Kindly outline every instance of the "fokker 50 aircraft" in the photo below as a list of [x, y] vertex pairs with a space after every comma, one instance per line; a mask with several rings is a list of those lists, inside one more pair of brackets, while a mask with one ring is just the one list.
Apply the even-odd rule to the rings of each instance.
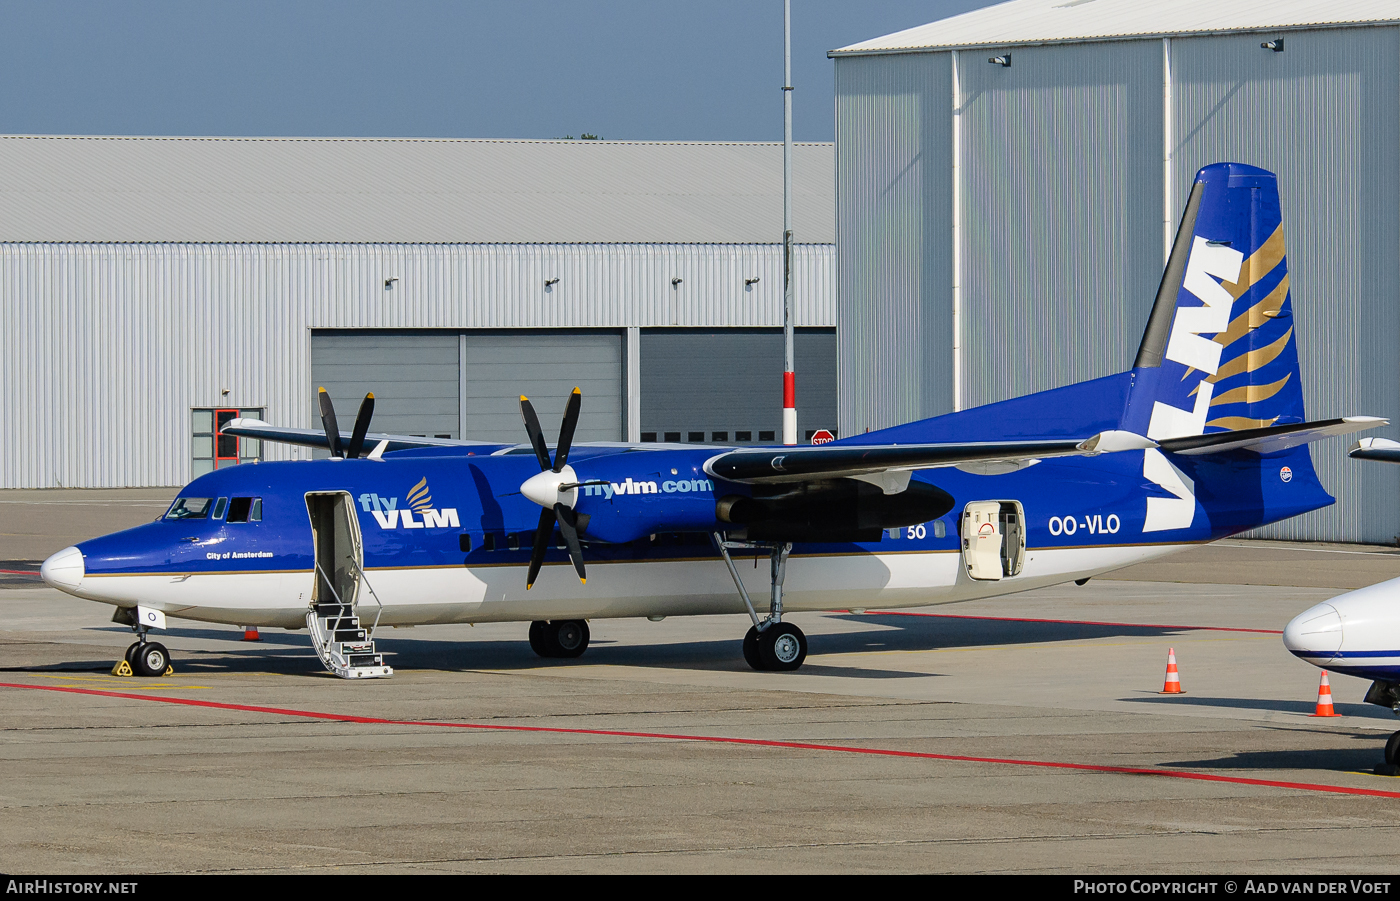
[[[1373, 680], [1364, 701], [1389, 708], [1400, 716], [1400, 582], [1398, 578], [1348, 592], [1312, 607], [1296, 616], [1285, 628], [1283, 638], [1286, 647], [1296, 656], [1316, 666], [1336, 672]], [[1354, 458], [1400, 463], [1400, 443], [1389, 439], [1365, 438], [1354, 445], [1349, 454]], [[1385, 746], [1385, 763], [1393, 767], [1400, 764], [1400, 730], [1391, 735]]]
[[[391, 673], [373, 644], [373, 626], [498, 621], [528, 622], [531, 647], [543, 657], [575, 657], [588, 646], [588, 619], [747, 612], [753, 623], [741, 645], [747, 662], [759, 670], [796, 670], [807, 656], [807, 639], [785, 616], [795, 611], [907, 607], [1012, 593], [1091, 576], [1332, 504], [1315, 475], [1306, 442], [1379, 425], [1374, 417], [1305, 421], [1276, 178], [1257, 168], [1225, 162], [1199, 171], [1133, 367], [1115, 375], [817, 446], [767, 448], [572, 443], [582, 398], [574, 390], [552, 455], [529, 401], [520, 398], [529, 445], [505, 446], [368, 434], [372, 395], [346, 436], [322, 393], [323, 433], [238, 419], [224, 433], [330, 449], [332, 459], [239, 466], [201, 476], [184, 488], [160, 521], [60, 550], [42, 565], [45, 581], [72, 594], [118, 606], [114, 618], [137, 630], [127, 659], [141, 675], [165, 671], [167, 651], [145, 634], [168, 615], [212, 622], [307, 628], [326, 668], [348, 679]], [[767, 615], [755, 609], [750, 596], [768, 589]]]

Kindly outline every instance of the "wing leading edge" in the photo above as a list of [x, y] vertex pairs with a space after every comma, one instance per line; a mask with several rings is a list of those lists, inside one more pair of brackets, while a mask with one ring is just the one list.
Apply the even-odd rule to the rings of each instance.
[[706, 462], [704, 468], [709, 475], [734, 482], [757, 484], [816, 480], [822, 478], [858, 478], [877, 474], [940, 467], [963, 467], [987, 473], [1017, 469], [1046, 457], [1083, 456], [1156, 447], [1157, 443], [1131, 432], [1109, 430], [1087, 438], [1030, 441], [978, 442], [868, 446], [856, 445], [829, 445], [742, 449], [719, 454]]
[[[229, 421], [220, 432], [224, 434], [329, 450], [330, 444], [326, 431], [319, 429], [301, 429], [275, 426], [257, 419], [240, 418]], [[368, 433], [362, 438], [365, 445], [376, 445], [380, 442], [387, 442], [384, 452], [416, 448], [439, 447], [500, 447], [499, 443], [452, 439], [445, 439], [375, 433]], [[352, 433], [341, 431], [342, 446], [348, 445], [352, 439]]]

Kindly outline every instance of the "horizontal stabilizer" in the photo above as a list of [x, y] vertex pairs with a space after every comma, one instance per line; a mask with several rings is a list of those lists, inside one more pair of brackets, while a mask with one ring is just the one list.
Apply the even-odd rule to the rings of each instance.
[[1400, 463], [1400, 442], [1382, 438], [1365, 438], [1360, 440], [1349, 450], [1349, 456], [1359, 459], [1374, 460], [1396, 463]]
[[1200, 455], [1221, 453], [1237, 450], [1248, 450], [1263, 454], [1273, 453], [1329, 437], [1352, 433], [1389, 424], [1387, 419], [1368, 416], [1355, 416], [1344, 418], [1243, 430], [1217, 432], [1162, 440], [1159, 444], [1163, 450], [1179, 455]]
[[745, 448], [722, 453], [706, 462], [704, 469], [711, 476], [733, 482], [762, 483], [809, 481], [826, 478], [855, 477], [874, 473], [987, 463], [1013, 463], [1065, 456], [1084, 456], [1154, 447], [1155, 443], [1139, 435], [1121, 431], [1105, 431], [1082, 440], [1070, 439], [867, 446], [834, 444], [779, 448]]
[[[232, 420], [220, 430], [222, 434], [330, 450], [327, 433], [320, 429], [302, 429], [274, 426], [261, 420], [249, 418], [238, 418]], [[373, 445], [382, 441], [388, 443], [381, 453], [415, 448], [436, 447], [471, 447], [482, 446], [497, 447], [501, 445], [485, 442], [370, 433], [363, 436], [363, 442]], [[342, 446], [349, 444], [353, 437], [351, 433], [341, 432]]]

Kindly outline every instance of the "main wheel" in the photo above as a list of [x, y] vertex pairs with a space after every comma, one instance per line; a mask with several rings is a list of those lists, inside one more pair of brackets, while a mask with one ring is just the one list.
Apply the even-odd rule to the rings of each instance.
[[135, 674], [144, 677], [157, 677], [163, 675], [169, 666], [169, 657], [168, 652], [164, 646], [155, 642], [149, 642], [139, 646], [132, 654], [131, 664]]
[[791, 623], [782, 622], [770, 626], [760, 634], [760, 653], [766, 669], [774, 671], [790, 671], [798, 669], [804, 661], [807, 653], [807, 640], [801, 630]]
[[565, 621], [551, 622], [547, 625], [552, 633], [552, 643], [557, 650], [556, 656], [564, 658], [575, 658], [581, 656], [588, 647], [590, 633], [586, 622], [582, 620]]
[[1384, 752], [1385, 762], [1391, 765], [1400, 765], [1400, 732], [1396, 732], [1390, 736], [1386, 743]]
[[549, 624], [544, 621], [533, 621], [529, 628], [529, 642], [532, 649], [539, 657], [546, 658], [559, 656], [549, 639]]
[[743, 655], [745, 660], [751, 668], [757, 671], [765, 671], [767, 668], [764, 663], [760, 647], [760, 632], [756, 626], [752, 626], [743, 640], [742, 647]]
[[135, 671], [135, 656], [138, 650], [142, 647], [142, 643], [138, 641], [130, 645], [125, 651], [124, 658], [128, 666], [132, 668], [133, 672]]

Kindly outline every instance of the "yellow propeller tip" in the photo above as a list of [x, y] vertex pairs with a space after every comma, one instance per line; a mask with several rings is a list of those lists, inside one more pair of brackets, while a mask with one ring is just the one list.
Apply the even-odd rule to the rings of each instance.
[[580, 577], [581, 584], [586, 584], [586, 578]]
[[373, 400], [374, 396], [373, 392], [367, 392], [367, 393], [366, 397]]
[[524, 402], [528, 401], [528, 397], [521, 395], [520, 397], [520, 401]]
[[575, 394], [581, 394], [581, 389], [577, 386], [573, 389], [572, 393]]
[[533, 583], [531, 582], [527, 584], [526, 588], [528, 592], [532, 587]]
[[327, 389], [323, 387], [319, 387], [318, 389], [318, 393], [323, 394], [327, 393]]

